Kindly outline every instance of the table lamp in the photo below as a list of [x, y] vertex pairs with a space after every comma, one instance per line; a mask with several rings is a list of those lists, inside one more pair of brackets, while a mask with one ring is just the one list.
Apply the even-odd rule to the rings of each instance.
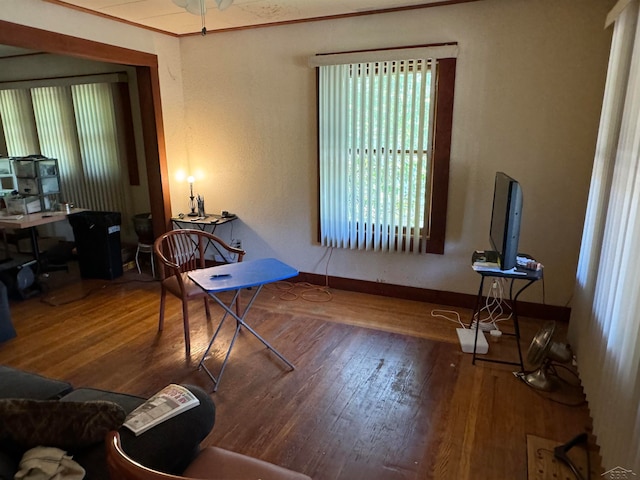
[[193, 176], [189, 176], [187, 179], [188, 182], [190, 187], [190, 196], [189, 207], [191, 211], [188, 215], [188, 216], [193, 217], [198, 217], [198, 212], [197, 214], [196, 209], [195, 198], [193, 192], [193, 186], [194, 180], [195, 180]]

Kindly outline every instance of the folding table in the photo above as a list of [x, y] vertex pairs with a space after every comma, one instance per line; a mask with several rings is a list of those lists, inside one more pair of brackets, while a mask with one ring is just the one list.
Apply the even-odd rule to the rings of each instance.
[[[218, 387], [240, 328], [244, 327], [293, 370], [295, 366], [275, 349], [252, 328], [244, 321], [255, 299], [264, 285], [293, 277], [299, 274], [297, 270], [274, 258], [268, 258], [221, 265], [193, 271], [188, 273], [189, 278], [204, 290], [223, 308], [225, 312], [200, 361], [198, 367], [203, 369], [214, 382], [214, 392]], [[236, 321], [236, 327], [217, 378], [210, 371], [205, 365], [204, 361], [215, 341], [227, 315], [231, 315]], [[238, 315], [233, 308], [237, 301], [241, 290], [249, 288], [253, 290], [252, 296], [242, 314]], [[227, 291], [235, 291], [232, 299], [228, 304], [219, 298], [218, 294]]]

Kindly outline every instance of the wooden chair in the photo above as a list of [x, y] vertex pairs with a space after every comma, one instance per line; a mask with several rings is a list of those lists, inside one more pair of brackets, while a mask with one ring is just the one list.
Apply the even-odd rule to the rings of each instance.
[[[221, 239], [206, 231], [191, 229], [180, 229], [167, 232], [156, 239], [154, 243], [154, 251], [161, 264], [167, 267], [161, 285], [161, 295], [159, 317], [159, 331], [163, 330], [166, 293], [170, 293], [181, 299], [183, 316], [186, 354], [190, 354], [190, 342], [188, 302], [195, 299], [203, 299], [207, 320], [210, 321], [209, 296], [202, 289], [188, 278], [187, 273], [194, 270], [221, 263], [230, 263], [234, 260], [240, 262], [246, 253], [244, 250], [230, 246]], [[209, 261], [205, 263], [205, 253], [209, 247], [216, 252], [216, 262]]]
[[311, 480], [310, 477], [258, 459], [215, 447], [207, 447], [201, 450], [194, 460], [187, 468], [182, 476], [170, 475], [147, 468], [130, 458], [122, 448], [118, 432], [114, 431], [108, 433], [106, 440], [106, 461], [111, 480], [185, 480], [194, 479], [217, 480], [244, 480], [253, 479], [276, 480]]

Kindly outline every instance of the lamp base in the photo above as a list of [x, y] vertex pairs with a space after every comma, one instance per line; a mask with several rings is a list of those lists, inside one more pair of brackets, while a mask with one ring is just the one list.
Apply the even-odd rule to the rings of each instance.
[[197, 217], [200, 215], [196, 212], [191, 212], [187, 214], [187, 216], [192, 217]]

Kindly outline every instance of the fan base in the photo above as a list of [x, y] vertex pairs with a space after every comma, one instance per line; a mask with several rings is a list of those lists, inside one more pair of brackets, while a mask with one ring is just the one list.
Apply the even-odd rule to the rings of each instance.
[[524, 381], [530, 386], [536, 389], [545, 391], [549, 391], [553, 389], [554, 384], [549, 378], [544, 367], [542, 367], [535, 371], [527, 374], [523, 377]]

